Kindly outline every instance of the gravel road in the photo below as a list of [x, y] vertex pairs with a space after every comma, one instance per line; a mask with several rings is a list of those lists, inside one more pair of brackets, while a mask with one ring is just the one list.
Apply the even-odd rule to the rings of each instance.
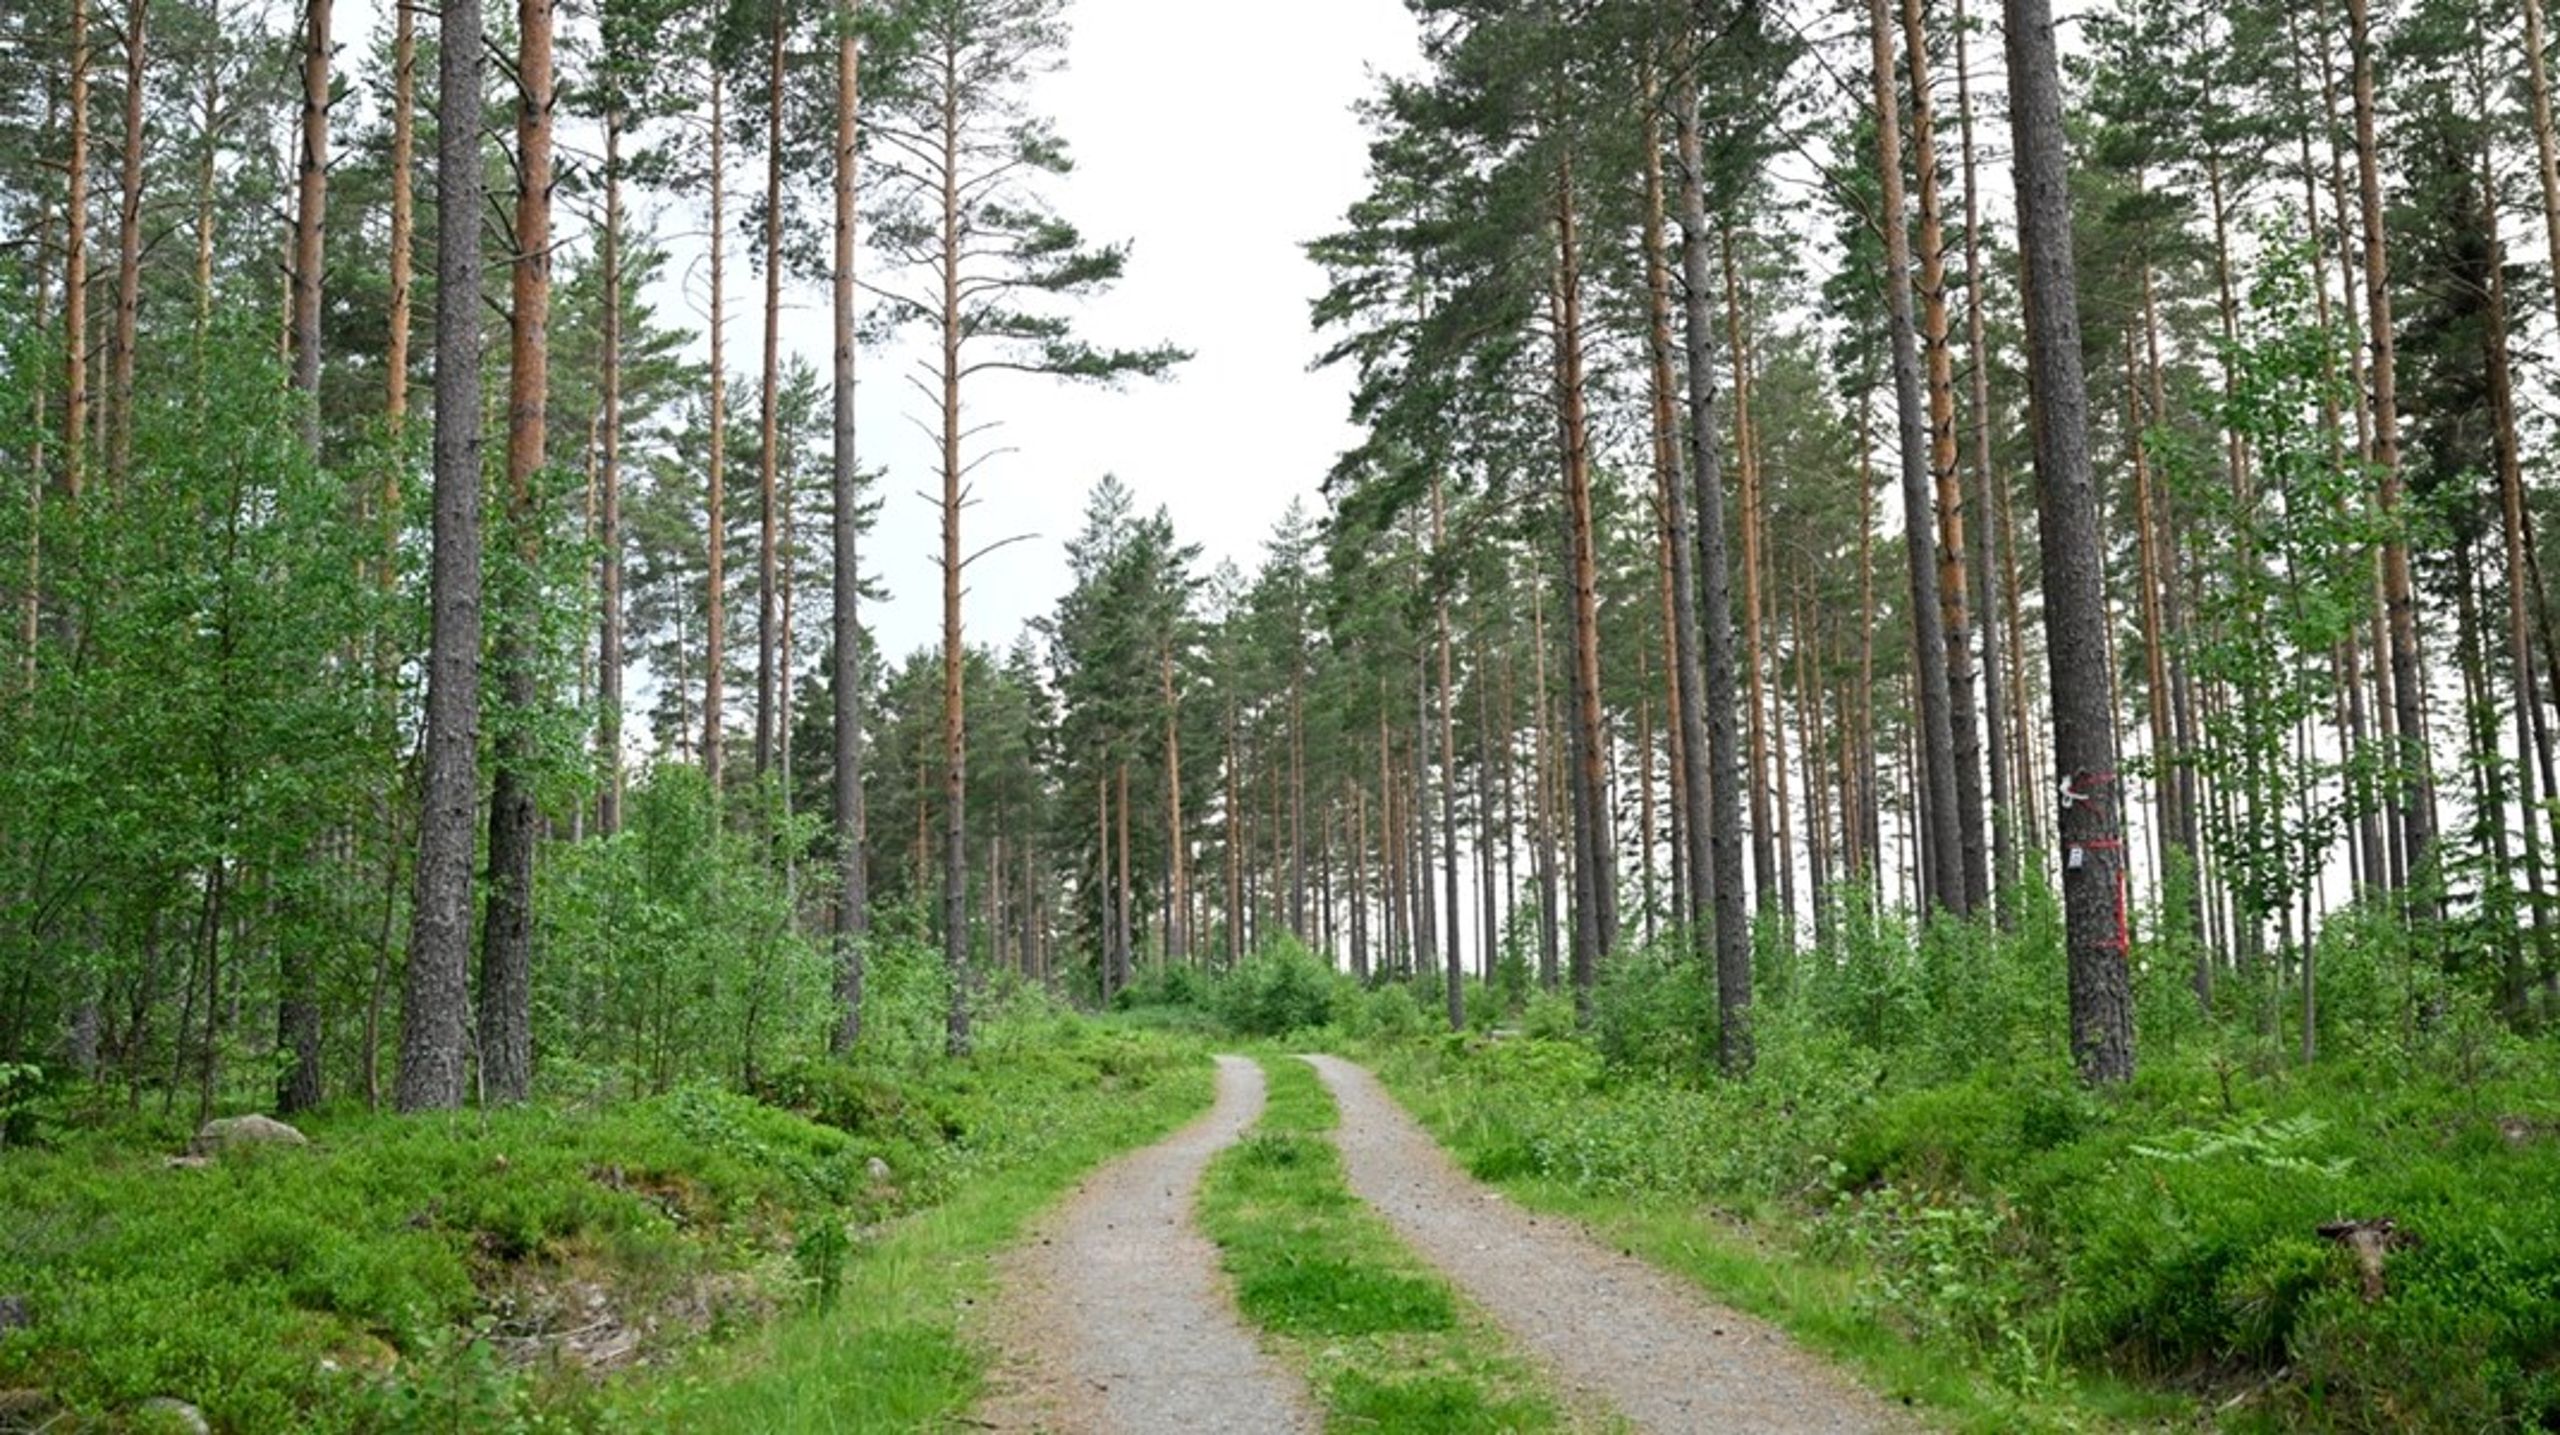
[[1264, 1105], [1264, 1075], [1251, 1060], [1220, 1056], [1215, 1105], [1206, 1116], [1165, 1141], [1122, 1158], [1089, 1177], [1006, 1261], [993, 1338], [1005, 1354], [972, 1425], [997, 1430], [1075, 1435], [1294, 1435], [1320, 1428], [1299, 1382], [1262, 1353], [1226, 1297], [1215, 1246], [1196, 1228], [1191, 1212], [1206, 1163], [1253, 1123]]
[[1368, 1071], [1336, 1057], [1309, 1056], [1342, 1111], [1338, 1138], [1350, 1185], [1560, 1382], [1569, 1399], [1604, 1404], [1644, 1431], [1705, 1435], [1744, 1431], [1782, 1434], [1917, 1430], [1917, 1422], [1835, 1374], [1784, 1336], [1751, 1317], [1712, 1305], [1687, 1284], [1598, 1241], [1572, 1223], [1527, 1213], [1460, 1171]]

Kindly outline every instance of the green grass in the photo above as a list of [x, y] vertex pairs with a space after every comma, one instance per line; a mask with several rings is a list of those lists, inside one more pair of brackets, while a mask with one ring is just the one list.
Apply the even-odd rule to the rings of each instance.
[[1542, 1389], [1530, 1368], [1505, 1350], [1503, 1338], [1348, 1189], [1330, 1133], [1336, 1108], [1311, 1067], [1295, 1059], [1266, 1060], [1270, 1104], [1255, 1131], [1211, 1163], [1199, 1202], [1203, 1226], [1219, 1246], [1241, 1310], [1290, 1364], [1302, 1371], [1323, 1406], [1328, 1430], [1407, 1432], [1533, 1432], [1573, 1428], [1570, 1415]]
[[[195, 1403], [218, 1430], [589, 1429], [912, 1429], [966, 1407], [984, 1360], [961, 1336], [959, 1314], [984, 1283], [984, 1257], [1079, 1172], [1122, 1147], [1152, 1139], [1207, 1104], [1211, 1069], [1200, 1044], [1046, 1014], [989, 1024], [982, 1053], [969, 1063], [887, 1051], [778, 1078], [761, 1099], [702, 1086], [642, 1100], [412, 1118], [330, 1109], [300, 1122], [311, 1147], [237, 1152], [200, 1171], [166, 1165], [189, 1135], [185, 1122], [145, 1117], [47, 1132], [44, 1147], [0, 1154], [0, 1293], [26, 1295], [35, 1324], [0, 1339], [0, 1389], [44, 1391], [72, 1428], [117, 1427], [154, 1396]], [[595, 1376], [523, 1339], [593, 1324], [600, 1314], [639, 1335], [639, 1366]], [[830, 1265], [839, 1285], [830, 1310], [813, 1308]]]
[[[1018, 1117], [1042, 1133], [1035, 1148], [973, 1180], [948, 1200], [905, 1219], [852, 1257], [834, 1308], [793, 1316], [617, 1403], [633, 1428], [711, 1432], [902, 1431], [944, 1427], [964, 1413], [979, 1394], [989, 1353], [972, 1343], [963, 1316], [990, 1293], [992, 1256], [1081, 1174], [1116, 1152], [1152, 1142], [1205, 1109], [1212, 1093], [1212, 1067], [1196, 1048], [1177, 1067], [1148, 1082], [1106, 1089], [1082, 1099], [1026, 1102]], [[1163, 1040], [1116, 1038], [1132, 1049], [1163, 1050]]]

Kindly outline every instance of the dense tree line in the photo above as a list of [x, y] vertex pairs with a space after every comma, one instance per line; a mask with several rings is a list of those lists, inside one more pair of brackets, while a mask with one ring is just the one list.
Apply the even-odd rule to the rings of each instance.
[[[1464, 983], [1511, 962], [1584, 995], [1606, 961], [1655, 946], [1713, 971], [1722, 1064], [1749, 1069], [1754, 978], [1825, 955], [1842, 914], [1881, 906], [2004, 926], [2057, 900], [2066, 920], [2073, 1055], [2092, 1082], [2130, 1076], [2134, 982], [2172, 972], [2202, 1001], [2291, 1008], [2312, 1058], [2319, 929], [2364, 902], [2524, 1022], [2554, 1000], [2560, 662], [2539, 554], [2560, 196], [2542, 5], [2101, 1], [2062, 44], [2041, 0], [1817, 4], [1410, 0], [1424, 64], [1377, 85], [1367, 192], [1309, 251], [1327, 275], [1312, 342], [1347, 377], [1363, 438], [1251, 558], [1213, 561], [1114, 479], [1096, 483], [1055, 612], [993, 642], [964, 624], [980, 448], [963, 406], [993, 371], [1104, 385], [1179, 373], [1177, 347], [1099, 348], [1077, 326], [1129, 259], [1067, 223], [1068, 147], [1030, 105], [1068, 43], [1064, 0], [648, 0], [391, 8], [380, 33], [342, 34], [329, 0], [48, 0], [19, 8], [0, 54], [0, 406], [8, 673], [0, 720], [0, 1061], [50, 1060], [173, 1100], [272, 1075], [288, 1111], [349, 1091], [411, 1109], [522, 1099], [547, 1061], [749, 1077], [781, 1050], [859, 1042], [865, 953], [890, 940], [939, 948], [955, 1055], [990, 973], [1110, 999], [1151, 971], [1300, 942], [1369, 979], [1432, 978], [1461, 1021]], [[880, 653], [862, 628], [868, 481], [852, 398], [859, 360], [898, 331], [936, 448], [942, 644]], [[827, 290], [834, 335], [825, 371], [781, 343], [785, 296]], [[755, 325], [755, 366], [732, 372], [736, 323]]]

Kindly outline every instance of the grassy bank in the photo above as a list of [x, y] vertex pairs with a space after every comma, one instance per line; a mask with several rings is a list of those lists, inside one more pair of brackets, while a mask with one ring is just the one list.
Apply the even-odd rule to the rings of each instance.
[[[1196, 1044], [1035, 1013], [991, 1025], [981, 1055], [963, 1064], [896, 1056], [778, 1073], [754, 1097], [700, 1086], [650, 1098], [415, 1119], [329, 1110], [301, 1124], [312, 1145], [233, 1151], [198, 1169], [170, 1164], [189, 1136], [184, 1124], [146, 1117], [46, 1133], [45, 1145], [0, 1156], [0, 1295], [23, 1295], [29, 1325], [0, 1338], [0, 1388], [26, 1408], [117, 1427], [155, 1398], [189, 1402], [219, 1430], [466, 1428], [909, 1428], [967, 1403], [980, 1360], [959, 1336], [955, 1314], [991, 1249], [1085, 1166], [1168, 1128], [1207, 1102], [1209, 1066]], [[833, 1408], [804, 1407], [799, 1384]]]
[[1464, 1435], [1563, 1430], [1569, 1421], [1522, 1361], [1504, 1352], [1504, 1339], [1348, 1189], [1330, 1133], [1338, 1120], [1334, 1102], [1306, 1062], [1281, 1057], [1263, 1063], [1270, 1079], [1270, 1103], [1254, 1131], [1211, 1163], [1199, 1201], [1202, 1225], [1219, 1246], [1243, 1313], [1305, 1377], [1333, 1431], [1430, 1431]]

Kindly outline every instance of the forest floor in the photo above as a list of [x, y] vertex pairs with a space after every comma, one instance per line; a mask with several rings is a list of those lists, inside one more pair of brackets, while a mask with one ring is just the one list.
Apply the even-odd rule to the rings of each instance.
[[[1366, 1069], [1335, 1056], [1303, 1058], [1323, 1080], [1319, 1091], [1296, 1059], [1274, 1062], [1274, 1082], [1307, 1088], [1233, 1152], [1265, 1105], [1265, 1075], [1250, 1060], [1221, 1056], [1216, 1109], [1174, 1136], [1097, 1172], [1004, 1261], [1004, 1290], [985, 1336], [1000, 1352], [989, 1397], [969, 1423], [990, 1429], [1116, 1435], [1307, 1431], [1319, 1425], [1300, 1381], [1281, 1367], [1303, 1367], [1331, 1429], [1627, 1429], [1668, 1432], [1856, 1432], [1918, 1429], [1916, 1421], [1848, 1381], [1769, 1325], [1706, 1300], [1691, 1286], [1596, 1240], [1573, 1223], [1526, 1212], [1463, 1172]], [[1219, 1253], [1193, 1219], [1204, 1177], [1229, 1280], [1218, 1280]], [[1321, 1167], [1287, 1142], [1330, 1128], [1332, 1151]], [[1241, 1173], [1237, 1166], [1293, 1168], [1281, 1178]], [[1266, 1335], [1259, 1354], [1236, 1304]]]

